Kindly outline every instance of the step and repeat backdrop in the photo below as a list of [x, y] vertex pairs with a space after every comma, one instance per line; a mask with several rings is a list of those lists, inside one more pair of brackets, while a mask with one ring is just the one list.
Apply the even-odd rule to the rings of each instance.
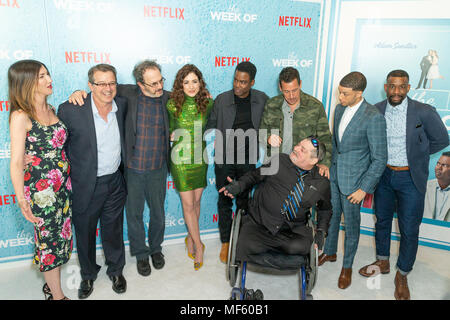
[[[351, 70], [357, 70], [365, 74], [368, 81], [364, 96], [367, 101], [373, 104], [386, 99], [384, 88], [387, 74], [394, 69], [403, 69], [409, 73], [411, 87], [408, 97], [429, 104], [436, 108], [450, 133], [450, 47], [447, 40], [450, 36], [450, 2], [438, 0], [432, 1], [369, 1], [341, 0], [333, 3], [332, 10], [336, 13], [336, 19], [330, 41], [336, 43], [336, 50], [328, 52], [327, 59], [330, 69], [327, 87], [329, 91], [326, 106], [331, 111], [337, 102], [336, 88], [341, 78]], [[443, 152], [450, 151], [449, 147], [431, 156], [429, 164], [429, 177], [426, 198], [426, 205], [420, 231], [419, 244], [450, 251], [450, 188], [447, 188], [437, 196], [437, 180], [435, 174], [436, 164]], [[375, 231], [374, 225], [375, 219], [372, 208], [372, 195], [366, 198], [361, 211], [361, 232], [373, 236]], [[400, 235], [396, 219], [393, 220], [392, 239], [400, 240]], [[434, 65], [432, 73], [421, 68], [422, 60], [427, 60]]]
[[[32, 256], [34, 245], [33, 226], [24, 219], [19, 209], [9, 175], [10, 145], [8, 117], [9, 113], [7, 71], [10, 64], [23, 59], [36, 59], [47, 65], [53, 80], [54, 93], [49, 99], [50, 104], [56, 107], [67, 99], [74, 90], [83, 89], [88, 91], [87, 74], [89, 68], [99, 63], [107, 63], [117, 67], [119, 84], [133, 83], [132, 70], [135, 64], [144, 59], [155, 59], [162, 67], [166, 90], [171, 90], [175, 74], [184, 64], [191, 63], [197, 65], [202, 72], [213, 97], [232, 88], [234, 69], [239, 62], [249, 60], [258, 67], [255, 88], [264, 91], [270, 96], [278, 95], [277, 77], [283, 67], [292, 66], [299, 70], [303, 81], [302, 90], [313, 95], [316, 78], [320, 37], [321, 14], [323, 1], [261, 1], [243, 0], [237, 1], [134, 0], [130, 1], [58, 0], [0, 0], [0, 28], [2, 32], [0, 49], [0, 263], [27, 259]], [[208, 185], [203, 194], [201, 210], [200, 227], [204, 236], [218, 234], [217, 195], [213, 165], [209, 165]], [[166, 217], [166, 240], [181, 238], [186, 232], [180, 200], [170, 175], [167, 180]], [[212, 136], [208, 142], [208, 155], [212, 156]], [[144, 214], [146, 225], [150, 221], [147, 206]], [[125, 226], [125, 239], [128, 244], [127, 230]], [[97, 243], [100, 248], [100, 234]]]

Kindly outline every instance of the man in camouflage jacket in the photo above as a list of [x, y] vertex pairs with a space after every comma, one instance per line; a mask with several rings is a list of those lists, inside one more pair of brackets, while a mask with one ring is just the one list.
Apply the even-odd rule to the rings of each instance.
[[[295, 68], [287, 67], [282, 70], [279, 76], [279, 89], [283, 93], [270, 99], [266, 102], [260, 129], [267, 129], [267, 134], [261, 134], [264, 131], [260, 131], [260, 138], [262, 143], [272, 147], [271, 150], [289, 154], [294, 146], [304, 139], [312, 135], [316, 137], [325, 144], [327, 152], [325, 158], [318, 164], [328, 167], [322, 169], [320, 173], [325, 172], [326, 176], [329, 176], [329, 169], [331, 162], [331, 158], [332, 140], [327, 117], [322, 103], [317, 99], [301, 91], [301, 83], [299, 73]], [[291, 130], [289, 127], [289, 119], [286, 118], [292, 118]], [[279, 134], [272, 133], [271, 130], [279, 130]], [[271, 156], [270, 152], [267, 156]]]

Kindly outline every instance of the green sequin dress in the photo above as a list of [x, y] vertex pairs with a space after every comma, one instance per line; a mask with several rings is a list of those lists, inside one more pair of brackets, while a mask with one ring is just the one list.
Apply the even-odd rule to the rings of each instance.
[[183, 105], [181, 114], [177, 117], [175, 116], [176, 110], [175, 104], [172, 99], [169, 99], [167, 106], [170, 124], [170, 132], [175, 132], [174, 142], [172, 146], [170, 161], [170, 169], [176, 189], [180, 192], [193, 190], [199, 188], [204, 188], [207, 184], [206, 177], [208, 165], [203, 158], [203, 154], [206, 147], [206, 143], [203, 139], [203, 135], [208, 117], [213, 105], [213, 100], [209, 99], [207, 110], [205, 114], [198, 113], [194, 98], [185, 95], [185, 101]]

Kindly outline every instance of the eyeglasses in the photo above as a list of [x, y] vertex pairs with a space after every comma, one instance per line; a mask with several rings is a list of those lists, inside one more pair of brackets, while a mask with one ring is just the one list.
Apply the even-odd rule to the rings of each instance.
[[92, 84], [101, 88], [104, 89], [109, 86], [111, 87], [115, 87], [117, 84], [117, 82], [112, 82], [108, 83], [92, 83]]
[[159, 85], [163, 85], [163, 84], [166, 79], [163, 76], [160, 80], [149, 84], [145, 83], [147, 82], [142, 82], [143, 84], [148, 86], [152, 88], [154, 88], [158, 86]]
[[436, 166], [440, 166], [440, 167], [448, 169], [449, 167], [450, 169], [450, 165], [448, 164], [437, 162]]

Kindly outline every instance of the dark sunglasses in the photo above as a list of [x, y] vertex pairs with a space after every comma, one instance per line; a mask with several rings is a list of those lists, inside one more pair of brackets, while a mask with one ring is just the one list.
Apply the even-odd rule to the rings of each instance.
[[314, 136], [310, 136], [307, 138], [309, 138], [313, 145], [316, 149], [319, 149], [319, 143], [316, 137]]

